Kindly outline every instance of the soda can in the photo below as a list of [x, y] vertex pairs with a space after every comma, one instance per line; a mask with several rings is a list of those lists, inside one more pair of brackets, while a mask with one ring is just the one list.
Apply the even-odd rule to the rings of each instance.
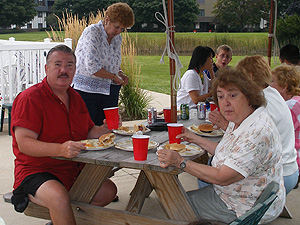
[[190, 119], [189, 118], [189, 105], [187, 104], [181, 104], [180, 108], [181, 114], [181, 119], [186, 120]]
[[200, 119], [205, 119], [206, 117], [206, 103], [204, 102], [198, 102], [197, 105], [197, 118]]
[[147, 119], [148, 125], [150, 125], [154, 123], [156, 121], [157, 117], [157, 112], [156, 108], [152, 107], [147, 109], [148, 114]]

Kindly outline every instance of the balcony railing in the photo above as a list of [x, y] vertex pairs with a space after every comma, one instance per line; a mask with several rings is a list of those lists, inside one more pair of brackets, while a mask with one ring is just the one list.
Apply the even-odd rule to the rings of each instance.
[[43, 41], [45, 42], [24, 42], [16, 41], [13, 37], [8, 40], [10, 41], [0, 40], [0, 72], [1, 78], [0, 93], [0, 97], [2, 97], [2, 103], [12, 103], [15, 98], [20, 92], [33, 85], [41, 81], [45, 77], [45, 73], [44, 66], [46, 62], [46, 56], [49, 50], [53, 47], [59, 44], [65, 44], [71, 48], [72, 48], [72, 39], [67, 39], [63, 42], [51, 42], [48, 38]]

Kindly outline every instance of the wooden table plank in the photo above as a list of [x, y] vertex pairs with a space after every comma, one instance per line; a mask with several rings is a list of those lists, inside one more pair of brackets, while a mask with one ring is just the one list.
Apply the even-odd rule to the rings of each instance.
[[131, 196], [128, 204], [126, 208], [126, 211], [138, 213], [140, 213], [145, 200], [151, 193], [153, 189], [153, 188], [151, 185], [151, 184], [145, 174], [144, 171], [141, 171], [138, 178], [134, 188], [130, 194], [130, 196]]
[[[187, 222], [179, 221], [164, 219], [155, 218], [148, 216], [132, 213], [121, 210], [109, 209], [101, 207], [93, 206], [93, 205], [75, 202], [71, 202], [71, 206], [73, 210], [75, 219], [77, 225], [123, 225], [127, 224], [134, 225], [187, 225]], [[25, 215], [33, 217], [51, 220], [48, 209], [44, 207], [35, 204], [30, 202], [24, 213]]]
[[80, 174], [76, 180], [69, 193], [70, 193], [70, 197], [71, 201], [73, 201], [85, 203], [90, 203], [95, 195], [97, 193], [105, 179], [107, 178], [113, 167], [96, 165], [90, 164], [86, 164]]
[[146, 170], [144, 171], [152, 186], [156, 192], [166, 212], [170, 219], [182, 221], [192, 222], [197, 220], [196, 212], [192, 209], [191, 203], [186, 193], [179, 180], [177, 175], [173, 175], [168, 173], [149, 171]]

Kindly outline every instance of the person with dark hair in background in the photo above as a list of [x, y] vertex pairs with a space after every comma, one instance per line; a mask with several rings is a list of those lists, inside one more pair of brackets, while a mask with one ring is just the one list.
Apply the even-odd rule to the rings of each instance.
[[134, 22], [134, 13], [130, 6], [126, 3], [119, 2], [109, 6], [105, 12], [103, 20], [100, 20], [97, 24], [93, 24], [85, 28], [80, 38], [79, 38], [75, 53], [77, 58], [76, 71], [73, 81], [72, 86], [75, 90], [79, 92], [86, 104], [92, 119], [96, 125], [102, 125], [105, 117], [103, 108], [118, 106], [119, 92], [121, 88], [121, 85], [126, 85], [129, 79], [123, 72], [120, 67], [121, 65], [121, 50], [122, 38], [120, 33], [124, 31], [127, 28], [133, 26]]
[[[194, 49], [189, 65], [188, 70], [184, 74], [181, 79], [181, 87], [177, 94], [177, 108], [179, 108], [181, 104], [189, 104], [190, 107], [196, 106], [198, 102], [204, 102], [207, 97], [211, 97], [213, 95], [209, 91], [210, 81], [214, 78], [213, 65], [212, 67], [213, 62], [213, 58], [215, 54], [213, 50], [209, 47], [199, 46]], [[212, 79], [209, 79], [204, 71], [204, 70], [208, 70], [212, 76]]]
[[280, 58], [279, 56], [281, 63], [283, 63], [295, 65], [300, 65], [300, 56], [299, 49], [296, 45], [290, 44], [288, 44], [284, 46], [280, 49]]
[[[16, 157], [14, 173], [15, 177], [12, 201], [17, 212], [23, 212], [27, 207], [29, 200], [34, 203], [49, 209], [51, 219], [55, 225], [63, 224], [66, 225], [72, 225], [76, 224], [72, 209], [68, 192], [72, 186], [84, 165], [84, 164], [69, 160], [60, 160], [52, 157], [62, 157], [70, 159], [76, 157], [81, 151], [86, 149], [85, 144], [77, 141], [94, 138], [98, 138], [103, 134], [111, 132], [107, 127], [106, 121], [102, 126], [96, 126], [91, 119], [86, 106], [80, 95], [70, 87], [76, 68], [76, 58], [72, 50], [65, 45], [59, 45], [52, 48], [48, 53], [45, 66], [46, 76], [43, 81], [25, 90], [18, 95], [14, 101], [12, 109], [12, 118], [11, 125], [13, 141], [13, 152]], [[101, 188], [91, 201], [92, 205], [104, 206], [113, 201], [116, 196], [117, 189], [115, 184], [107, 178], [104, 182]]]

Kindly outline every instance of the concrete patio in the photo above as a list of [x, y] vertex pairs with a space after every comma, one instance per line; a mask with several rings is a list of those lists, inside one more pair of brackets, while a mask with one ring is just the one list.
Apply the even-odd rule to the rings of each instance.
[[[4, 131], [0, 135], [0, 155], [1, 153], [0, 162], [0, 193], [1, 197], [0, 202], [0, 215], [7, 225], [43, 225], [50, 221], [28, 217], [23, 214], [15, 212], [12, 205], [4, 202], [2, 196], [6, 193], [12, 191], [13, 177], [13, 163], [14, 157], [11, 144], [12, 140], [11, 136], [8, 135], [8, 126], [6, 122], [4, 125]], [[138, 176], [138, 170], [122, 169], [115, 173], [115, 175], [112, 179], [118, 187], [118, 191], [119, 201], [110, 203], [107, 207], [109, 208], [125, 210], [129, 198], [129, 194], [133, 187]], [[287, 197], [287, 202], [286, 204], [294, 219], [278, 218], [270, 224], [273, 225], [283, 225], [287, 224], [292, 225], [296, 225], [300, 224], [300, 216], [298, 206], [300, 203], [300, 188], [292, 190]], [[147, 197], [141, 213], [145, 215], [156, 216], [162, 218], [167, 218], [165, 213], [161, 206], [155, 191], [153, 191], [148, 199]], [[168, 95], [151, 92], [150, 93], [153, 97], [152, 106], [156, 107], [158, 111], [161, 111], [163, 107], [170, 106], [170, 98]], [[186, 191], [192, 190], [197, 188], [197, 183], [195, 178], [186, 173], [179, 174], [179, 177]], [[126, 122], [123, 124], [128, 125], [137, 122]]]

